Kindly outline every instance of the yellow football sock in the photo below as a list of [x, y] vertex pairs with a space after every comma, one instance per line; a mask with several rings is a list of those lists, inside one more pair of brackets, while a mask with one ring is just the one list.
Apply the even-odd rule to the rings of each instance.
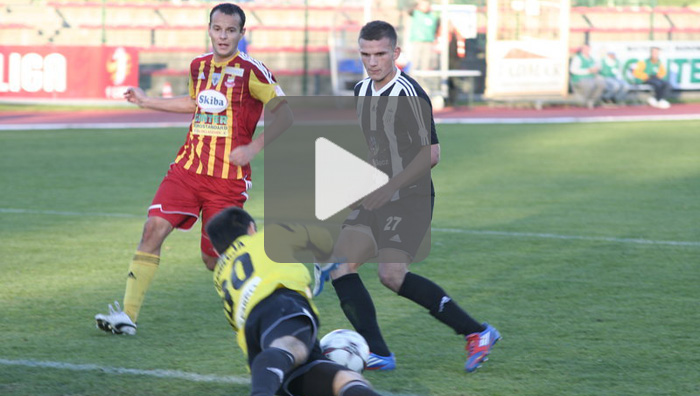
[[160, 256], [137, 251], [134, 256], [129, 267], [124, 298], [124, 312], [136, 323], [138, 315], [144, 300], [147, 291], [152, 281], [154, 275], [158, 267]]

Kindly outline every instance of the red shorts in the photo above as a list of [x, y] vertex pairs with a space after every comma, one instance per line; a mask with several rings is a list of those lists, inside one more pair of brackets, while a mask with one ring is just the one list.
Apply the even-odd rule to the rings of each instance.
[[162, 181], [148, 210], [148, 216], [156, 216], [166, 219], [173, 227], [183, 230], [190, 230], [201, 215], [202, 219], [201, 236], [201, 252], [213, 257], [218, 256], [205, 232], [205, 227], [209, 219], [225, 208], [232, 206], [242, 207], [248, 197], [246, 192], [251, 186], [251, 182], [245, 179], [222, 179], [194, 173], [186, 170], [178, 164], [173, 163]]

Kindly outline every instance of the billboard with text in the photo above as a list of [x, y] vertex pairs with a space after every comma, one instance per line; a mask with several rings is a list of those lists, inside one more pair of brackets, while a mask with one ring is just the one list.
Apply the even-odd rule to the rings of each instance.
[[606, 53], [611, 52], [615, 53], [621, 64], [626, 78], [631, 81], [631, 71], [638, 61], [649, 58], [651, 47], [658, 47], [660, 51], [660, 57], [667, 70], [667, 78], [675, 89], [684, 90], [700, 90], [700, 41], [622, 41], [618, 42], [591, 42], [591, 54], [597, 59], [601, 59]]
[[128, 47], [34, 46], [0, 46], [0, 99], [121, 99], [127, 86], [138, 86], [138, 49]]
[[570, 0], [488, 0], [487, 53], [487, 67], [485, 96], [491, 98], [546, 95], [551, 96], [566, 96], [568, 89], [568, 53]]

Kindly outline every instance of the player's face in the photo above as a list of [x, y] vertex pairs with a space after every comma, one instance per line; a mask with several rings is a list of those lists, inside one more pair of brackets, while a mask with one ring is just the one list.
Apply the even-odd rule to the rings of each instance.
[[237, 50], [238, 44], [246, 30], [240, 28], [241, 22], [238, 14], [229, 15], [217, 10], [212, 16], [208, 31], [213, 48], [214, 56], [214, 60], [218, 62], [225, 60], [233, 56]]
[[390, 39], [385, 37], [379, 40], [369, 40], [359, 39], [359, 48], [362, 62], [368, 75], [375, 83], [375, 88], [380, 88], [390, 81], [394, 76], [396, 72], [395, 62], [400, 53], [400, 47], [392, 47]]

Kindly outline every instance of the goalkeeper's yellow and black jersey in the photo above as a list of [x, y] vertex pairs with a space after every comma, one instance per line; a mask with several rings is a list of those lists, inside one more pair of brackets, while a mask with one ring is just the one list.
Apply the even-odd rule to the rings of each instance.
[[276, 249], [289, 249], [289, 257], [295, 252], [311, 249], [329, 256], [333, 248], [333, 241], [329, 232], [323, 228], [293, 224], [274, 224], [251, 236], [247, 234], [236, 239], [220, 257], [214, 272], [214, 281], [215, 287], [224, 304], [224, 310], [230, 324], [237, 332], [237, 340], [243, 352], [247, 355], [247, 350], [244, 330], [246, 319], [256, 305], [278, 289], [285, 288], [299, 293], [307, 298], [313, 310], [318, 314], [317, 309], [311, 301], [311, 292], [309, 288], [311, 276], [305, 265], [301, 263], [278, 263], [270, 259], [266, 253], [264, 244], [265, 234], [282, 233], [282, 238], [278, 234], [274, 235], [276, 241], [283, 241], [284, 246], [275, 246]]

